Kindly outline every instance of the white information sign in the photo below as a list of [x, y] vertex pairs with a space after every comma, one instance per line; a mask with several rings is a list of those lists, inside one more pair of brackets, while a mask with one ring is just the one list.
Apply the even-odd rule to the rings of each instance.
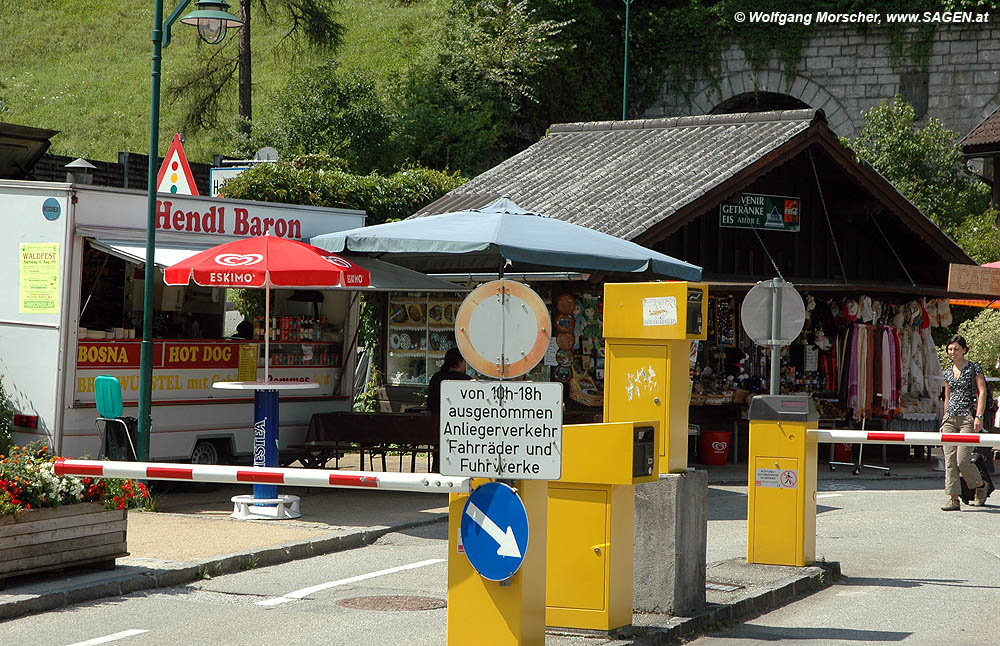
[[797, 489], [798, 475], [797, 470], [789, 470], [761, 468], [757, 468], [755, 476], [755, 487]]
[[561, 456], [563, 384], [555, 382], [506, 382], [461, 380], [441, 382], [440, 440], [441, 454], [441, 471], [442, 475], [498, 478], [556, 480], [561, 477]]
[[651, 297], [642, 299], [643, 319], [643, 326], [654, 326], [675, 325], [677, 322], [677, 303], [675, 297]]
[[210, 196], [219, 196], [222, 185], [225, 181], [234, 177], [249, 169], [249, 167], [223, 167], [219, 168], [210, 168]]

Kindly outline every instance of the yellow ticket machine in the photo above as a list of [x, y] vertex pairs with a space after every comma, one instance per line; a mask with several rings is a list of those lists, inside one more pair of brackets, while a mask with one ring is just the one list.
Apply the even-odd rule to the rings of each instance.
[[799, 566], [809, 565], [815, 561], [816, 519], [817, 438], [807, 430], [818, 428], [818, 415], [810, 396], [758, 396], [752, 399], [749, 411], [748, 522], [747, 563]]
[[548, 522], [546, 568], [546, 625], [550, 626], [609, 631], [632, 623], [633, 605], [634, 484], [658, 480], [657, 422], [630, 422], [563, 426], [563, 465], [561, 479], [548, 483]]
[[604, 422], [650, 419], [660, 421], [659, 473], [686, 472], [688, 449], [689, 362], [691, 341], [706, 339], [705, 322], [707, 318], [707, 287], [704, 283], [682, 282], [610, 283], [605, 285], [604, 307], [605, 365]]

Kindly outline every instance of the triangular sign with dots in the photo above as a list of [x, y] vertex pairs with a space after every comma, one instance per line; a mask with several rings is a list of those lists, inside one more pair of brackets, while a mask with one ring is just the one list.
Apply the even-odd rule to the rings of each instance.
[[197, 187], [184, 152], [179, 135], [175, 134], [157, 175], [157, 192], [190, 195], [199, 195]]

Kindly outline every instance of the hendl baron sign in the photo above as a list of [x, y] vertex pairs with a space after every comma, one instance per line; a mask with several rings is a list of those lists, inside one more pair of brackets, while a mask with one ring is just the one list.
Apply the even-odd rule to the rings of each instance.
[[561, 477], [562, 384], [557, 382], [502, 382], [442, 381], [441, 388], [440, 435], [442, 475], [477, 477], [557, 480]]
[[742, 193], [737, 203], [720, 204], [720, 227], [757, 229], [777, 231], [798, 232], [800, 223], [801, 200], [797, 197], [793, 197]]

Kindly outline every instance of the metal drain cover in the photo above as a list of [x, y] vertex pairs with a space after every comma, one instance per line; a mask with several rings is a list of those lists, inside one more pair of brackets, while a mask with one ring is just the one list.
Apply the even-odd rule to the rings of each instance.
[[383, 611], [422, 611], [446, 608], [446, 601], [438, 598], [417, 596], [394, 595], [396, 596], [370, 596], [342, 599], [336, 603], [344, 607], [355, 609]]

